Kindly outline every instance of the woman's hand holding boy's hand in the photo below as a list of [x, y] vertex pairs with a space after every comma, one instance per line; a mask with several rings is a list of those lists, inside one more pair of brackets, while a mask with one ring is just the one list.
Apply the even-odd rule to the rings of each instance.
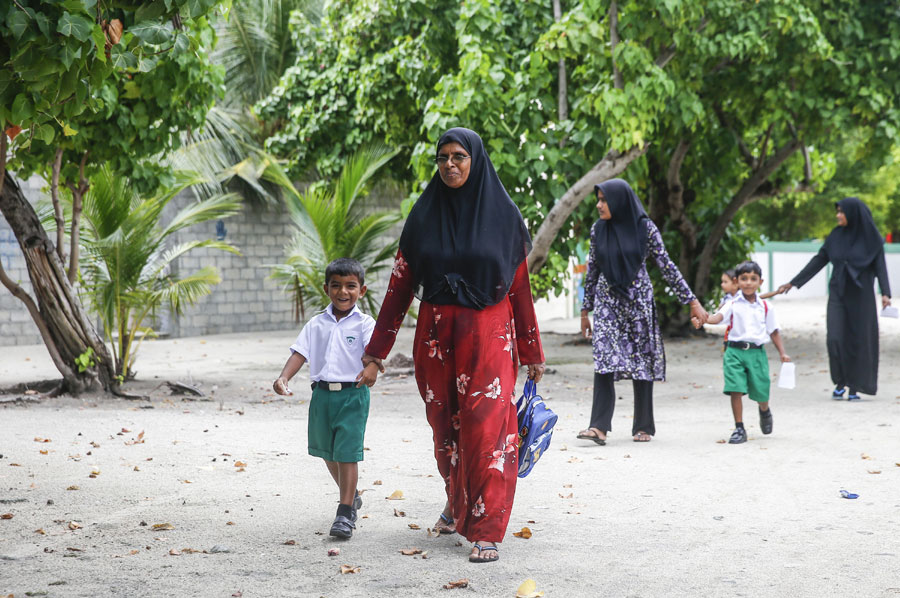
[[366, 354], [364, 354], [361, 359], [364, 368], [369, 366], [371, 364], [375, 364], [380, 372], [383, 373], [386, 371], [383, 365], [383, 360], [379, 358]]
[[291, 395], [293, 394], [287, 384], [287, 380], [282, 376], [277, 378], [273, 384], [273, 388], [276, 393], [280, 395]]
[[[699, 300], [695, 299], [690, 302], [690, 308], [692, 319], [692, 323], [695, 319], [700, 322], [700, 325], [705, 324], [709, 318], [709, 314], [702, 306]], [[700, 327], [695, 324], [696, 329]]]
[[780, 355], [781, 361], [784, 363], [791, 362], [791, 360], [790, 356], [785, 353], [782, 352]]
[[694, 327], [697, 329], [701, 328], [703, 325], [699, 318], [695, 316], [693, 316], [692, 318], [691, 316], [691, 321]]
[[[379, 370], [380, 364], [373, 361], [366, 365], [357, 377], [356, 380], [356, 387], [360, 389], [363, 385], [371, 387], [375, 384]], [[384, 371], [382, 367], [380, 371]]]

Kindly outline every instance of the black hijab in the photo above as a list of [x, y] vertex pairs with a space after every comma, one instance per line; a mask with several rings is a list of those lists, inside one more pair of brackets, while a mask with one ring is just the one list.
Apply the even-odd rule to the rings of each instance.
[[602, 191], [611, 214], [611, 220], [598, 219], [593, 226], [594, 230], [594, 238], [593, 253], [594, 261], [607, 280], [613, 293], [627, 298], [629, 287], [635, 279], [639, 270], [647, 255], [649, 242], [647, 226], [649, 218], [640, 201], [628, 183], [621, 179], [611, 179], [594, 186], [595, 194], [597, 190]]
[[401, 235], [399, 245], [405, 259], [411, 266], [418, 298], [436, 304], [453, 304], [479, 309], [496, 304], [508, 293], [517, 270], [531, 248], [531, 239], [520, 212], [504, 188], [478, 135], [469, 129], [453, 128], [443, 134], [437, 144], [436, 153], [444, 144], [458, 142], [471, 156], [470, 172], [466, 181], [458, 190], [447, 187], [436, 172], [408, 216]]
[[825, 240], [825, 248], [829, 258], [835, 268], [834, 275], [845, 277], [844, 284], [848, 275], [856, 286], [861, 286], [859, 276], [883, 250], [884, 240], [877, 228], [870, 210], [864, 202], [855, 197], [847, 197], [835, 203], [845, 215], [847, 220], [847, 226], [836, 226]]

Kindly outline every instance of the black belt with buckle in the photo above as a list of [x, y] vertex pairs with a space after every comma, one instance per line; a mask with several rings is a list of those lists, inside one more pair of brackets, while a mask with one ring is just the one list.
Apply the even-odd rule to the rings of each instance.
[[751, 343], [746, 341], [727, 341], [727, 346], [743, 350], [758, 349], [762, 349], [764, 345]]
[[356, 382], [335, 382], [319, 381], [315, 381], [311, 383], [311, 387], [314, 391], [316, 387], [330, 391], [335, 392], [348, 388], [355, 386]]

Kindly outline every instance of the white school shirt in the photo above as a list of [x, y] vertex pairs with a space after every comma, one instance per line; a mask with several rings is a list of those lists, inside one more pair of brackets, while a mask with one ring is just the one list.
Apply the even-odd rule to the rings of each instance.
[[361, 359], [373, 333], [375, 321], [372, 317], [360, 311], [356, 305], [347, 316], [338, 321], [333, 314], [333, 303], [326, 310], [311, 318], [303, 328], [290, 349], [307, 359], [311, 381], [342, 382], [353, 382], [363, 368]]
[[763, 301], [757, 297], [755, 302], [747, 301], [742, 292], [737, 294], [735, 298], [725, 304], [718, 312], [723, 315], [723, 324], [732, 326], [728, 334], [728, 341], [749, 342], [755, 344], [762, 345], [770, 340], [770, 336], [774, 331], [779, 330], [772, 305], [768, 303], [768, 309], [764, 306]]

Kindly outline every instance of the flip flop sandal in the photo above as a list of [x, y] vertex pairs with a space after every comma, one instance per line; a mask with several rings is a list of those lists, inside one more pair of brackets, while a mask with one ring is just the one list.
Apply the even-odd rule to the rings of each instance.
[[652, 436], [644, 432], [639, 432], [633, 436], [633, 442], [651, 442]]
[[[499, 549], [495, 546], [483, 546], [476, 544], [474, 546], [479, 552], [478, 556], [469, 554], [469, 562], [476, 563], [485, 563], [499, 561]], [[497, 554], [494, 558], [485, 558], [480, 554], [485, 551], [493, 551]]]
[[601, 438], [595, 434], [589, 434], [579, 433], [575, 438], [580, 439], [590, 440], [594, 442], [598, 445], [603, 446], [606, 444], [606, 440]]
[[451, 530], [448, 526], [453, 525], [454, 523], [454, 519], [445, 515], [442, 511], [439, 515], [439, 518], [444, 522], [444, 526], [440, 527], [435, 526], [435, 531], [440, 535], [451, 535], [456, 533], [455, 529]]
[[855, 393], [851, 394], [848, 394], [848, 398], [847, 396], [848, 401], [860, 401], [861, 399], [859, 395]]
[[835, 400], [843, 400], [846, 389], [842, 388], [839, 392], [836, 388], [833, 392], [832, 397]]

